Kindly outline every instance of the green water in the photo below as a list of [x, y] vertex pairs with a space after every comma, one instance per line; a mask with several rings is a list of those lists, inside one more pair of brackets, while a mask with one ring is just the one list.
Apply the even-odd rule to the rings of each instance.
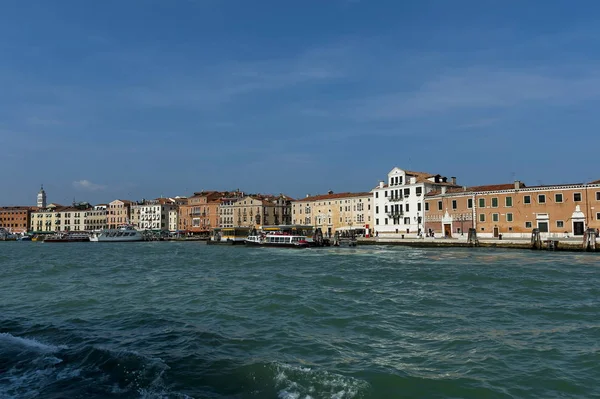
[[14, 242], [0, 244], [0, 398], [286, 398], [600, 398], [600, 258], [594, 254], [573, 254], [472, 249], [419, 249], [384, 247], [330, 248], [300, 250], [214, 246], [197, 243], [84, 243], [62, 244]]

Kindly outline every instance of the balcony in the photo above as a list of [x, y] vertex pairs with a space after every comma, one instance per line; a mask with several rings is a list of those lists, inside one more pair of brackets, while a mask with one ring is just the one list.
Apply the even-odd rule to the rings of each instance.
[[389, 202], [396, 202], [401, 201], [404, 199], [401, 197], [396, 197], [392, 196], [387, 198]]
[[390, 218], [399, 218], [404, 216], [404, 212], [390, 212], [386, 215]]

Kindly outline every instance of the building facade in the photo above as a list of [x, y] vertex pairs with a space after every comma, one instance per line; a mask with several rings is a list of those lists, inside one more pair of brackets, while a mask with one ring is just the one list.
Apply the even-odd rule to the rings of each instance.
[[117, 228], [120, 225], [131, 223], [131, 209], [132, 201], [126, 200], [122, 200], [118, 199], [113, 201], [108, 204], [107, 213], [107, 222], [108, 228], [113, 229]]
[[193, 234], [208, 234], [211, 229], [219, 226], [219, 207], [221, 202], [221, 198], [228, 196], [228, 193], [216, 191], [204, 191], [200, 192], [196, 192], [193, 196], [189, 197], [186, 204], [179, 207], [179, 229], [185, 232]]
[[30, 230], [31, 226], [31, 212], [36, 209], [35, 207], [19, 206], [14, 207], [0, 207], [0, 228], [3, 228], [11, 233], [24, 233]]
[[425, 195], [434, 190], [439, 190], [443, 187], [449, 188], [457, 187], [455, 176], [449, 180], [444, 176], [422, 172], [408, 171], [395, 167], [388, 173], [387, 182], [381, 181], [379, 185], [372, 190], [374, 210], [374, 227], [376, 235], [417, 237], [422, 235], [424, 228]]
[[257, 194], [243, 197], [233, 203], [231, 206], [233, 213], [233, 227], [261, 228], [262, 226], [281, 225], [287, 225], [291, 224], [292, 217], [291, 206], [292, 202], [291, 198], [281, 194], [277, 196]]
[[159, 199], [146, 201], [142, 204], [140, 204], [140, 212], [138, 228], [145, 230], [154, 230], [169, 231], [169, 226], [171, 223], [169, 218], [173, 211], [177, 212], [177, 205], [170, 199], [161, 198]]
[[354, 193], [334, 193], [330, 191], [326, 194], [322, 195], [310, 196], [292, 202], [292, 224], [312, 225], [315, 229], [320, 228], [324, 235], [331, 237], [338, 231], [349, 230], [353, 230], [358, 231], [358, 234], [369, 236], [372, 230], [372, 193], [368, 192]]
[[433, 192], [426, 197], [426, 228], [431, 230], [437, 235], [449, 237], [466, 234], [470, 227], [475, 228], [479, 237], [484, 238], [530, 238], [534, 228], [538, 228], [543, 237], [565, 237], [582, 236], [587, 228], [600, 229], [600, 181], [584, 184], [549, 185], [528, 187], [519, 180], [511, 184], [469, 187]]
[[57, 204], [50, 203], [46, 208], [39, 208], [31, 213], [31, 231], [34, 233], [44, 233], [46, 234], [61, 231], [62, 224], [60, 221], [60, 211], [67, 207]]
[[107, 220], [107, 204], [101, 204], [92, 207], [85, 212], [84, 230], [92, 232], [95, 231], [99, 231], [108, 227]]

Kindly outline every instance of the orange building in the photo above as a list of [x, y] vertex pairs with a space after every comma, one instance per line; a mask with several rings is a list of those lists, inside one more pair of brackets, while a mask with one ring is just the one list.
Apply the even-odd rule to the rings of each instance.
[[227, 193], [216, 191], [205, 191], [201, 192], [197, 192], [192, 196], [187, 199], [187, 203], [179, 206], [179, 221], [178, 226], [181, 231], [194, 234], [206, 234], [213, 228], [219, 226], [219, 211], [220, 199], [228, 195]]
[[425, 233], [433, 232], [437, 236], [455, 237], [466, 233], [470, 227], [475, 228], [479, 237], [484, 238], [500, 237], [513, 238], [529, 238], [534, 228], [538, 228], [544, 237], [563, 237], [582, 236], [587, 228], [600, 229], [600, 181], [583, 184], [549, 185], [528, 187], [519, 180], [512, 184], [507, 184], [456, 188], [431, 192], [425, 197]]
[[131, 222], [131, 211], [132, 201], [126, 200], [118, 200], [118, 199], [109, 203], [107, 209], [107, 224], [109, 229], [114, 229], [123, 224]]
[[31, 223], [31, 213], [34, 208], [25, 206], [15, 206], [13, 207], [0, 207], [0, 227], [1, 227], [12, 233], [23, 233], [28, 231]]

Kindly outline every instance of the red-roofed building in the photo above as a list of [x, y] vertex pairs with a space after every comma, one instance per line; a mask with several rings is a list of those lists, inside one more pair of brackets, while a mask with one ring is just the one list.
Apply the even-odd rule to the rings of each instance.
[[302, 225], [310, 225], [315, 228], [320, 228], [325, 236], [333, 236], [336, 231], [351, 230], [355, 230], [359, 234], [368, 236], [372, 228], [372, 193], [368, 192], [350, 193], [351, 192], [337, 193], [330, 192], [326, 194], [310, 196], [310, 195], [292, 202], [292, 223]]
[[511, 238], [530, 238], [533, 228], [539, 228], [543, 238], [573, 236], [582, 236], [587, 228], [600, 228], [600, 182], [537, 186], [529, 187], [519, 181], [515, 183], [442, 189], [428, 193], [425, 202], [425, 228], [427, 232], [432, 231], [437, 236], [445, 236], [449, 237], [466, 236], [469, 228], [475, 228], [479, 237], [484, 238], [500, 237]]

